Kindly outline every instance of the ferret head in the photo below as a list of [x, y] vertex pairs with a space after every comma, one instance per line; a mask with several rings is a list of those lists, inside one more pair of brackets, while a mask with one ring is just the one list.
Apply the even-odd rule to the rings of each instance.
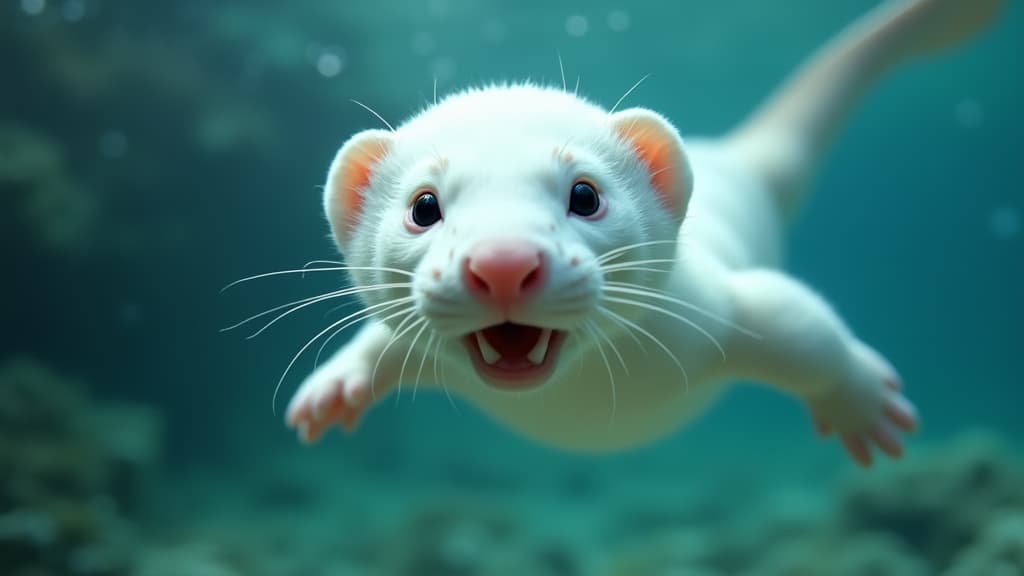
[[335, 240], [353, 271], [354, 282], [369, 289], [363, 296], [383, 320], [408, 337], [423, 335], [417, 343], [434, 345], [428, 353], [468, 359], [482, 384], [508, 390], [522, 390], [558, 379], [559, 371], [576, 369], [569, 356], [607, 345], [612, 331], [629, 329], [642, 307], [626, 303], [638, 289], [648, 290], [665, 280], [675, 256], [677, 234], [692, 188], [691, 174], [678, 132], [666, 119], [649, 110], [633, 109], [610, 113], [570, 93], [530, 85], [477, 89], [452, 96], [420, 113], [394, 131], [368, 130], [357, 134], [344, 144], [331, 166], [325, 191], [325, 208]]

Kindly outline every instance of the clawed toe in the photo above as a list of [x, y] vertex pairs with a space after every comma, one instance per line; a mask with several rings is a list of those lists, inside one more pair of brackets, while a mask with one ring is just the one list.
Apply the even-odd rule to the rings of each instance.
[[296, 429], [303, 442], [310, 443], [316, 442], [332, 425], [337, 424], [347, 431], [354, 429], [371, 395], [368, 385], [360, 381], [348, 383], [342, 380], [335, 380], [320, 385], [320, 389], [311, 389], [304, 394], [300, 392], [289, 407], [286, 418], [287, 424]]
[[916, 411], [913, 406], [906, 399], [901, 396], [897, 396], [886, 403], [884, 410], [886, 418], [901, 430], [908, 433], [916, 430], [918, 423]]
[[842, 442], [850, 455], [860, 466], [869, 467], [872, 465], [873, 459], [867, 443], [860, 435], [842, 435]]

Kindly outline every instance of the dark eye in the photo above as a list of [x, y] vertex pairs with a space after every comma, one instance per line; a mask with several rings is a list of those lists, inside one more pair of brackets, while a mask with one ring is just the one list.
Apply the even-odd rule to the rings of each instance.
[[600, 199], [594, 187], [590, 184], [583, 181], [579, 181], [574, 184], [571, 190], [569, 208], [570, 212], [586, 217], [594, 215], [600, 207]]
[[417, 225], [424, 228], [431, 226], [440, 220], [442, 217], [438, 201], [435, 195], [429, 192], [424, 192], [417, 197], [412, 207], [411, 214], [412, 221]]

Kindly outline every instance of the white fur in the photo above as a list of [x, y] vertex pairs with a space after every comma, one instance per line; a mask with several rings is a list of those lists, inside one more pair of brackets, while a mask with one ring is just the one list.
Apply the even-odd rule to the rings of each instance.
[[[778, 269], [784, 226], [795, 196], [854, 96], [834, 91], [836, 81], [858, 94], [886, 67], [918, 49], [892, 37], [930, 27], [919, 42], [933, 45], [942, 34], [933, 29], [999, 4], [922, 0], [885, 4], [830, 45], [752, 119], [726, 139], [682, 143], [669, 122], [651, 112], [635, 109], [612, 114], [568, 92], [528, 85], [495, 86], [456, 93], [390, 132], [370, 131], [355, 136], [338, 155], [328, 181], [325, 204], [336, 236], [350, 266], [394, 268], [413, 272], [412, 287], [366, 293], [368, 305], [412, 294], [416, 308], [385, 322], [374, 321], [304, 383], [289, 407], [289, 420], [313, 439], [346, 410], [348, 422], [376, 398], [394, 389], [402, 372], [407, 386], [418, 372], [424, 381], [466, 397], [503, 422], [533, 438], [565, 448], [602, 451], [629, 447], [667, 434], [701, 411], [729, 379], [752, 377], [806, 400], [822, 432], [838, 432], [855, 460], [869, 463], [868, 446], [875, 443], [892, 456], [900, 455], [899, 434], [915, 426], [914, 408], [901, 394], [898, 375], [881, 356], [854, 336], [822, 298]], [[555, 371], [539, 390], [512, 393], [487, 385], [470, 363], [460, 336], [506, 320], [568, 331]], [[462, 284], [459, 265], [475, 242], [492, 238], [531, 241], [545, 254], [551, 273], [540, 294], [510, 319], [474, 300]], [[568, 190], [580, 176], [594, 182], [609, 210], [603, 218], [591, 221], [567, 213]], [[416, 192], [426, 188], [437, 192], [445, 219], [423, 233], [412, 233], [402, 224]], [[653, 129], [655, 141], [676, 150], [667, 165], [673, 177], [658, 188], [636, 139], [650, 138]], [[664, 240], [624, 252], [612, 262], [670, 259], [666, 274], [638, 269], [603, 273], [600, 256], [620, 246]], [[360, 211], [347, 209], [345, 179], [359, 160], [372, 170]], [[360, 269], [352, 273], [358, 285], [408, 281], [402, 274]], [[614, 290], [616, 281], [665, 292], [662, 298]], [[612, 297], [644, 302], [648, 307], [613, 302]], [[599, 310], [601, 306], [620, 316], [615, 321]], [[950, 42], [966, 34], [948, 33]]]

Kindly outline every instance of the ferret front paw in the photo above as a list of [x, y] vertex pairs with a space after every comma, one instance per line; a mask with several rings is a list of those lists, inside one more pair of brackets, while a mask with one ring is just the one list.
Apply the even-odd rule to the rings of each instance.
[[901, 458], [903, 450], [902, 436], [915, 430], [918, 422], [916, 408], [903, 394], [901, 379], [889, 363], [878, 353], [863, 343], [857, 342], [853, 349], [855, 367], [847, 381], [834, 384], [826, 394], [807, 400], [817, 430], [823, 437], [836, 432], [850, 456], [861, 466], [870, 466], [873, 460], [871, 449], [872, 444], [892, 458]]
[[289, 426], [296, 428], [303, 441], [311, 443], [319, 439], [328, 428], [334, 424], [338, 424], [347, 431], [352, 430], [365, 410], [372, 402], [371, 378], [372, 370], [368, 367], [342, 361], [331, 363], [318, 369], [305, 380], [290, 402], [286, 415], [286, 420]]

